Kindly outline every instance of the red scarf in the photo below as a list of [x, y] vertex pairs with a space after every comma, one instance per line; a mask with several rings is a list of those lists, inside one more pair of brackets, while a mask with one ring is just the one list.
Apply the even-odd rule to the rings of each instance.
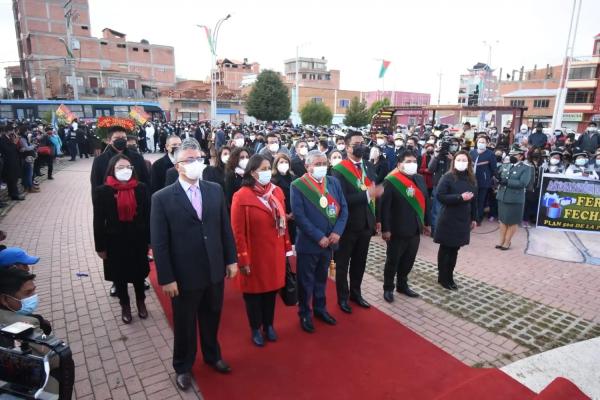
[[270, 206], [271, 210], [279, 236], [283, 236], [285, 234], [286, 222], [286, 215], [284, 205], [273, 195], [273, 191], [278, 187], [270, 183], [264, 186], [263, 186], [256, 182], [252, 189], [255, 194], [265, 200]]
[[138, 181], [134, 177], [127, 182], [121, 182], [112, 176], [108, 176], [106, 180], [105, 184], [117, 191], [116, 199], [117, 203], [118, 219], [122, 222], [132, 222], [136, 214], [137, 204], [134, 189], [138, 185]]

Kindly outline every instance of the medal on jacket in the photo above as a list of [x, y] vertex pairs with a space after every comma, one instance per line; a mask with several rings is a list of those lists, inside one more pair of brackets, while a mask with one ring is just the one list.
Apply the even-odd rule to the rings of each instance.
[[328, 202], [326, 197], [324, 195], [320, 197], [319, 204], [321, 208], [326, 208], [328, 206]]
[[414, 197], [415, 191], [413, 187], [412, 186], [408, 186], [410, 187], [407, 187], [406, 192], [407, 196], [412, 197]]

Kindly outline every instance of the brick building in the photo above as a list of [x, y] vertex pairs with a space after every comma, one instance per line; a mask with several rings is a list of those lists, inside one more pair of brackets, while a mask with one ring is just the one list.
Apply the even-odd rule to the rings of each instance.
[[284, 61], [284, 76], [287, 83], [295, 84], [296, 78], [296, 63], [298, 60], [298, 74], [299, 86], [304, 86], [316, 88], [331, 89], [339, 89], [340, 85], [340, 70], [327, 70], [327, 61], [324, 57], [318, 58], [313, 58], [302, 57]]
[[216, 85], [220, 86], [224, 86], [229, 89], [233, 89], [235, 90], [240, 89], [245, 78], [246, 78], [250, 75], [257, 75], [260, 71], [260, 66], [257, 62], [252, 63], [248, 63], [248, 59], [244, 58], [242, 62], [226, 58], [217, 61]]
[[[92, 37], [88, 0], [71, 0], [70, 7], [73, 15], [71, 44], [73, 59], [69, 56], [66, 44], [67, 25], [65, 15], [68, 11], [63, 0], [13, 0], [13, 10], [21, 74], [23, 78], [25, 97], [41, 99], [46, 98], [73, 98], [73, 86], [76, 86], [80, 98], [96, 99], [100, 98], [129, 99], [156, 98], [159, 90], [173, 86], [175, 82], [175, 70], [174, 47], [152, 44], [145, 40], [138, 42], [128, 41], [125, 34], [105, 27], [102, 38]], [[71, 72], [73, 60], [75, 71], [75, 82], [72, 81]], [[6, 79], [13, 79], [10, 74]]]
[[458, 98], [458, 104], [465, 105], [494, 105], [499, 101], [498, 84], [498, 78], [494, 74], [494, 70], [488, 65], [484, 63], [478, 63], [468, 70], [468, 74], [460, 74], [460, 80]]

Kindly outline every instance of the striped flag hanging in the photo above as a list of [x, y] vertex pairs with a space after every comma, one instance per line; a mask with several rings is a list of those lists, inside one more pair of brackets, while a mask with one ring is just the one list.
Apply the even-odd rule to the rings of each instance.
[[205, 31], [206, 36], [208, 41], [209, 47], [211, 51], [212, 54], [215, 55], [215, 50], [210, 28], [209, 28], [206, 26], [200, 26], [199, 24], [199, 27], [203, 28]]
[[382, 63], [381, 68], [379, 74], [379, 78], [383, 78], [388, 68], [391, 63], [391, 61], [382, 60]]

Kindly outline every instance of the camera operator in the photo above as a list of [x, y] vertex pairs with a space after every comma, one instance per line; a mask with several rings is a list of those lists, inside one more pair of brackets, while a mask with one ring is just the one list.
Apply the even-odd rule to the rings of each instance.
[[459, 140], [454, 137], [450, 137], [449, 131], [444, 131], [439, 142], [439, 148], [431, 159], [427, 168], [433, 177], [432, 205], [431, 212], [431, 222], [432, 232], [434, 232], [437, 218], [441, 205], [437, 199], [437, 185], [440, 179], [449, 169], [452, 163], [453, 155], [460, 149]]

